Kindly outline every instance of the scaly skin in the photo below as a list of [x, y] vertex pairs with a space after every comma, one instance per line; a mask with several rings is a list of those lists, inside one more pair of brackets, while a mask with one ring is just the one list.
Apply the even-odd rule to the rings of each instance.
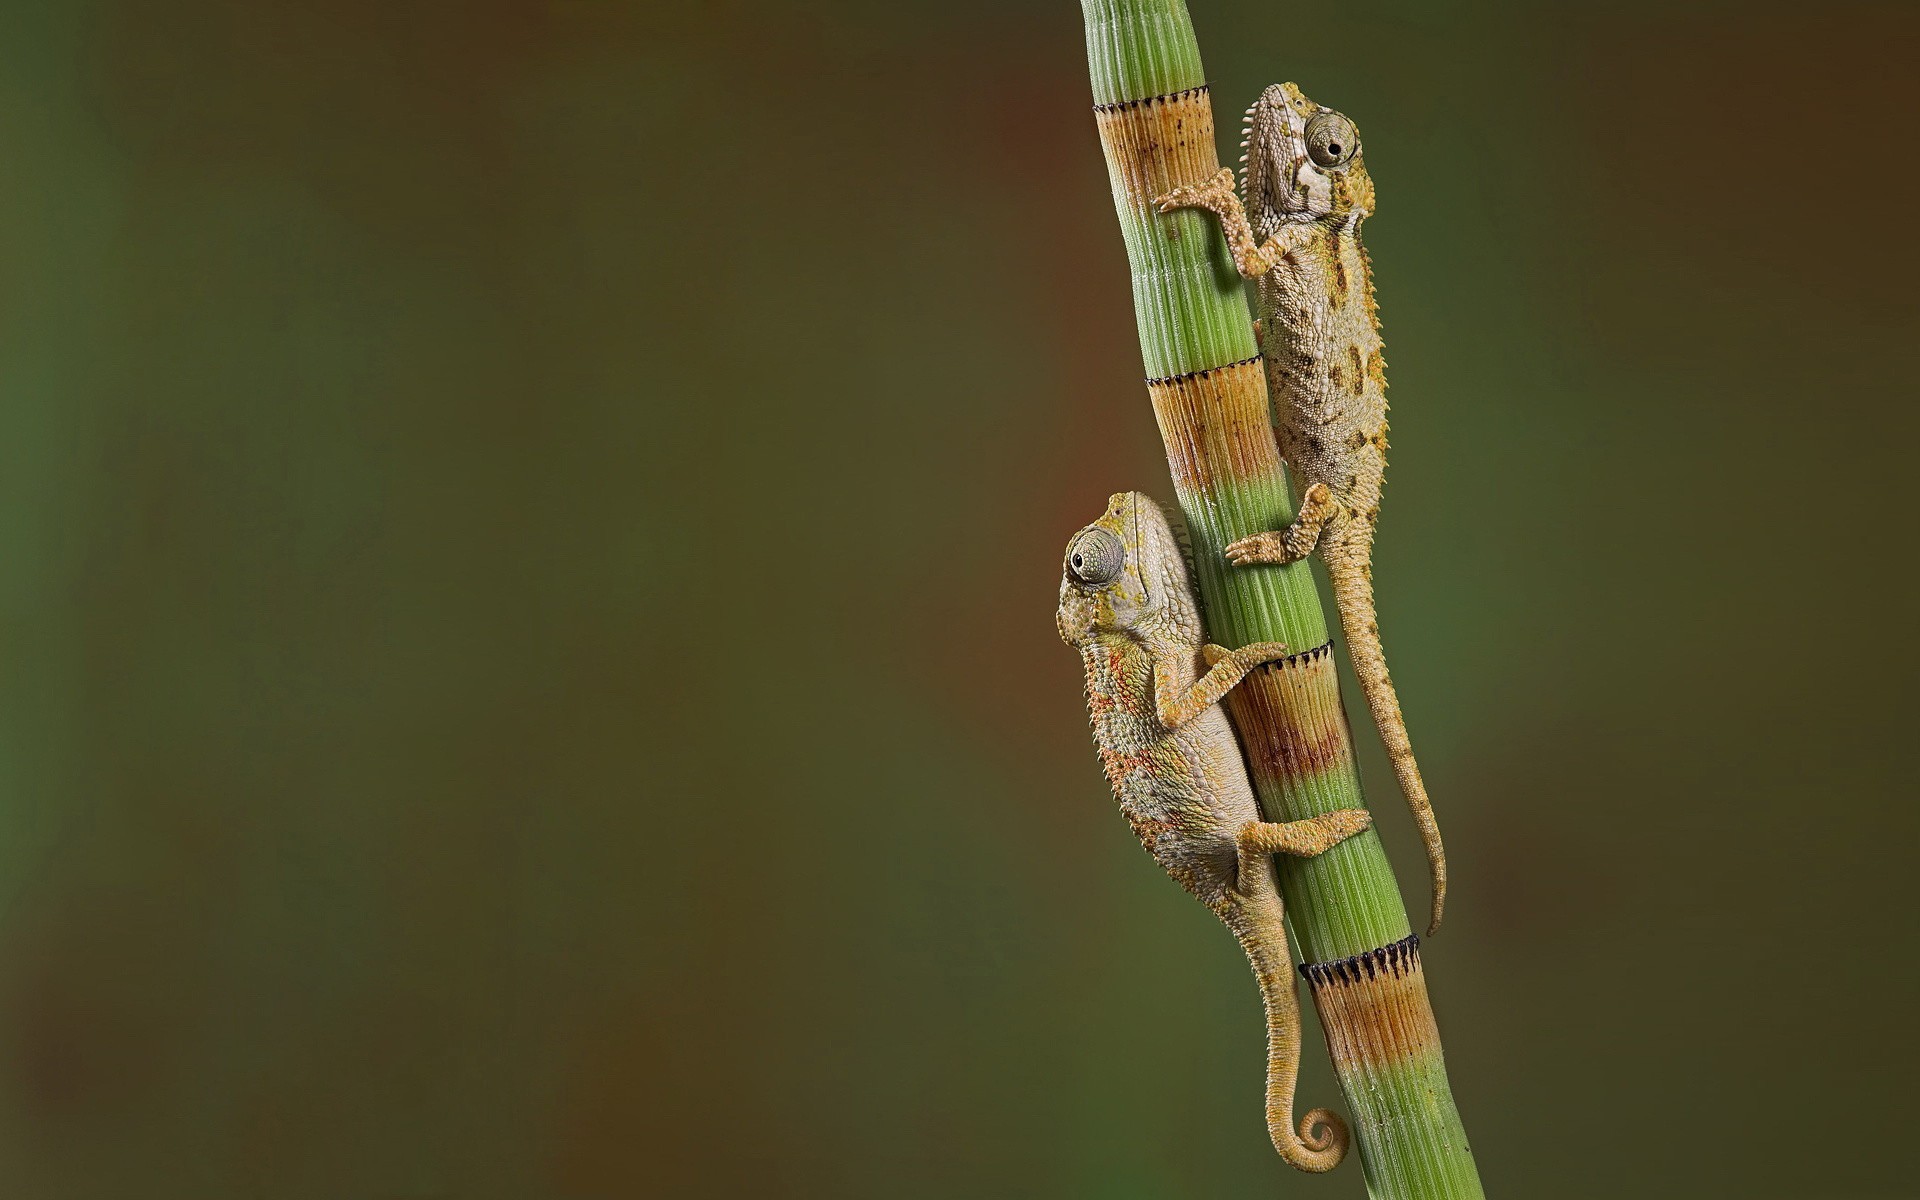
[[1387, 444], [1387, 406], [1383, 360], [1369, 261], [1359, 236], [1360, 222], [1375, 210], [1374, 187], [1362, 160], [1357, 131], [1347, 118], [1307, 99], [1292, 82], [1269, 87], [1248, 111], [1244, 185], [1251, 222], [1226, 169], [1204, 184], [1177, 188], [1157, 201], [1162, 212], [1187, 207], [1206, 208], [1220, 220], [1239, 273], [1257, 282], [1257, 329], [1268, 376], [1280, 452], [1302, 490], [1300, 510], [1288, 529], [1246, 537], [1225, 548], [1235, 565], [1294, 562], [1318, 549], [1326, 566], [1355, 671], [1426, 850], [1434, 890], [1429, 935], [1437, 931], [1443, 918], [1447, 879], [1444, 850], [1384, 658], [1373, 597], [1370, 558], [1378, 518]]
[[1182, 551], [1163, 512], [1144, 494], [1113, 495], [1104, 516], [1075, 535], [1067, 550], [1056, 620], [1062, 638], [1082, 653], [1096, 747], [1123, 814], [1153, 858], [1231, 928], [1250, 960], [1263, 996], [1268, 1030], [1267, 1121], [1272, 1144], [1287, 1163], [1304, 1171], [1328, 1171], [1343, 1158], [1350, 1139], [1346, 1123], [1327, 1109], [1310, 1110], [1295, 1128], [1291, 1120], [1300, 1054], [1299, 1010], [1272, 854], [1316, 855], [1371, 825], [1365, 810], [1347, 809], [1292, 823], [1263, 822], [1235, 737], [1218, 701], [1252, 669], [1289, 653], [1281, 643], [1259, 643], [1233, 651], [1203, 643], [1202, 627]]

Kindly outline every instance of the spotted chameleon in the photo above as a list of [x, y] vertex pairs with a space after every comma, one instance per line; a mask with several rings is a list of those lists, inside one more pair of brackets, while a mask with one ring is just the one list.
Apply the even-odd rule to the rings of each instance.
[[1293, 562], [1318, 550], [1325, 564], [1355, 671], [1400, 786], [1419, 829], [1430, 867], [1433, 896], [1429, 935], [1438, 930], [1444, 912], [1447, 878], [1444, 848], [1382, 651], [1371, 581], [1371, 551], [1378, 519], [1387, 445], [1387, 407], [1383, 358], [1369, 259], [1360, 240], [1360, 224], [1377, 205], [1356, 127], [1346, 116], [1311, 101], [1291, 82], [1268, 87], [1247, 111], [1242, 205], [1230, 169], [1201, 184], [1179, 187], [1156, 201], [1162, 212], [1187, 207], [1206, 209], [1219, 219], [1239, 274], [1256, 282], [1259, 342], [1267, 373], [1279, 449], [1302, 492], [1298, 514], [1285, 531], [1258, 533], [1228, 545], [1224, 553], [1237, 565]]
[[1255, 667], [1289, 655], [1286, 645], [1266, 641], [1231, 651], [1204, 643], [1202, 627], [1182, 548], [1162, 510], [1144, 494], [1113, 495], [1103, 516], [1073, 536], [1066, 551], [1057, 612], [1058, 632], [1082, 654], [1094, 740], [1121, 811], [1156, 862], [1209, 908], [1235, 934], [1252, 965], [1264, 1000], [1268, 1036], [1266, 1115], [1271, 1141], [1283, 1160], [1304, 1171], [1328, 1171], [1342, 1159], [1350, 1134], [1342, 1119], [1326, 1109], [1311, 1109], [1294, 1128], [1292, 1114], [1301, 1046], [1299, 1009], [1273, 854], [1317, 855], [1371, 825], [1366, 810], [1344, 809], [1303, 820], [1273, 824], [1262, 820], [1235, 736], [1218, 702]]

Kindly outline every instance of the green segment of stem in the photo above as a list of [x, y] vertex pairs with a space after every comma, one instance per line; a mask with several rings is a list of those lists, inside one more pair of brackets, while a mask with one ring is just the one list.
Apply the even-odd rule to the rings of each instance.
[[1204, 85], [1205, 80], [1197, 43], [1186, 8], [1179, 0], [1082, 0], [1095, 105], [1105, 105], [1172, 93]]
[[[1277, 567], [1251, 568], [1231, 566], [1224, 547], [1245, 532], [1283, 528], [1292, 518], [1292, 504], [1283, 474], [1266, 481], [1222, 481], [1209, 489], [1195, 489], [1194, 503], [1182, 503], [1192, 547], [1197, 586], [1207, 600], [1209, 632], [1222, 644], [1236, 647], [1269, 638], [1273, 629], [1286, 632], [1280, 639], [1298, 653], [1325, 643], [1330, 633], [1319, 597], [1306, 562]], [[1380, 944], [1376, 942], [1330, 956], [1338, 958]]]
[[1441, 1049], [1436, 1045], [1430, 1053], [1386, 1067], [1357, 1066], [1342, 1085], [1350, 1099], [1357, 1093], [1378, 1097], [1377, 1102], [1363, 1105], [1355, 1102], [1352, 1128], [1370, 1197], [1380, 1200], [1428, 1200], [1432, 1198], [1478, 1198], [1484, 1196], [1462, 1123], [1452, 1098]]
[[[1244, 295], [1230, 264], [1222, 274], [1222, 259], [1204, 252], [1220, 235], [1211, 216], [1191, 209], [1161, 216], [1140, 198], [1127, 196], [1117, 185], [1114, 199], [1132, 268], [1132, 283], [1143, 358], [1149, 377], [1166, 378], [1251, 358], [1258, 352]], [[1282, 504], [1286, 505], [1285, 487], [1280, 488]]]

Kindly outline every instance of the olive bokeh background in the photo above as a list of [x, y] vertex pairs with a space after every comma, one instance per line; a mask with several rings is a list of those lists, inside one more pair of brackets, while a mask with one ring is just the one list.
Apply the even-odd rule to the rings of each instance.
[[[1112, 808], [1087, 740], [1075, 660], [1051, 630], [1060, 546], [1117, 489], [1169, 490], [1140, 379], [1123, 258], [1091, 120], [1075, 4], [600, 4], [577, 0], [16, 0], [0, 12], [0, 1190], [18, 1198], [1361, 1196], [1357, 1169], [1311, 1180], [1283, 1169], [1263, 1140], [1258, 999], [1230, 938], [1149, 864]], [[1920, 1195], [1910, 1144], [1916, 1052], [1913, 468], [1916, 330], [1911, 6], [1896, 4], [1192, 3], [1224, 130], [1262, 85], [1287, 77], [1359, 122], [1382, 205], [1370, 226], [1396, 409], [1378, 581], [1389, 651], [1452, 855], [1455, 901], [1427, 960], [1458, 1096], [1492, 1195], [1858, 1198]], [[1426, 903], [1413, 835], [1362, 720], [1372, 800], [1415, 907]], [[1333, 1099], [1317, 1054], [1302, 1095]]]

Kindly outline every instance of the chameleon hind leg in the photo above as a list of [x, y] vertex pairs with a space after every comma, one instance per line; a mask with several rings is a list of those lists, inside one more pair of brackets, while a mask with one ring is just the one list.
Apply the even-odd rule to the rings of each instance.
[[1301, 857], [1316, 856], [1372, 826], [1372, 816], [1366, 809], [1349, 808], [1336, 810], [1317, 816], [1289, 822], [1249, 822], [1239, 830], [1236, 841], [1241, 854], [1286, 854]]
[[1244, 906], [1232, 924], [1253, 966], [1265, 1007], [1268, 1039], [1265, 1122], [1275, 1151], [1291, 1166], [1310, 1173], [1331, 1170], [1344, 1158], [1351, 1136], [1347, 1123], [1329, 1109], [1315, 1107], [1294, 1123], [1293, 1115], [1301, 1053], [1300, 1010], [1293, 977], [1293, 965], [1270, 855], [1277, 853], [1314, 856], [1371, 825], [1371, 817], [1364, 809], [1345, 809], [1289, 823], [1248, 822], [1236, 837]]
[[1306, 490], [1294, 521], [1283, 531], [1257, 533], [1229, 544], [1225, 549], [1226, 556], [1237, 566], [1289, 563], [1306, 557], [1314, 551], [1327, 524], [1338, 511], [1338, 503], [1325, 483], [1315, 483]]

